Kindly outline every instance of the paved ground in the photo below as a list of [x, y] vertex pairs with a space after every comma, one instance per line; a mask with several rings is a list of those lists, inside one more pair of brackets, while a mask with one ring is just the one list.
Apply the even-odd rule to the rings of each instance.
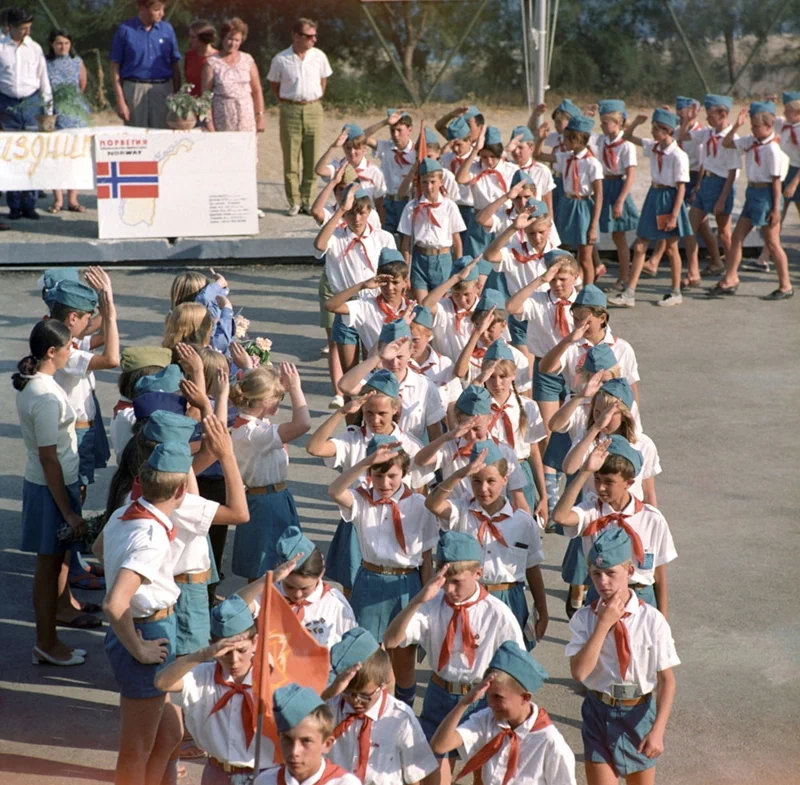
[[[691, 296], [681, 308], [664, 311], [650, 306], [664, 290], [664, 280], [645, 281], [637, 309], [611, 315], [614, 331], [632, 342], [639, 358], [644, 425], [659, 447], [664, 473], [657, 482], [660, 505], [671, 525], [680, 557], [670, 569], [671, 620], [682, 664], [677, 670], [678, 692], [658, 782], [675, 784], [737, 785], [798, 782], [796, 763], [800, 632], [795, 575], [800, 554], [796, 510], [800, 499], [794, 462], [800, 422], [797, 400], [800, 299], [773, 305], [757, 299], [774, 288], [773, 276], [744, 274], [740, 294], [728, 301], [710, 302]], [[28, 664], [33, 636], [30, 592], [33, 556], [18, 552], [21, 478], [24, 456], [8, 376], [0, 410], [0, 637], [4, 651], [0, 673], [0, 781], [11, 784], [108, 782], [114, 764], [118, 715], [113, 680], [102, 650], [102, 633], [64, 631], [65, 639], [90, 651], [86, 666], [62, 670]], [[318, 268], [298, 267], [229, 268], [233, 302], [252, 320], [251, 333], [273, 338], [277, 357], [298, 362], [317, 424], [325, 415], [329, 393], [325, 363], [319, 354], [321, 331], [316, 325]], [[577, 753], [580, 749], [580, 698], [574, 688], [562, 650], [568, 636], [559, 568], [565, 541], [554, 535], [547, 538], [545, 576], [552, 618], [548, 635], [535, 652], [553, 677], [538, 696]], [[154, 342], [160, 337], [171, 272], [118, 271], [113, 274], [123, 344]], [[0, 290], [0, 368], [7, 375], [26, 352], [29, 327], [42, 312], [32, 273], [4, 273]], [[292, 486], [304, 526], [323, 547], [332, 535], [335, 516], [325, 490], [333, 475], [300, 448], [292, 447]], [[106, 414], [117, 398], [114, 374], [100, 374], [98, 392]], [[88, 508], [102, 507], [110, 469], [91, 490]], [[199, 767], [190, 764], [187, 783], [199, 783]]]

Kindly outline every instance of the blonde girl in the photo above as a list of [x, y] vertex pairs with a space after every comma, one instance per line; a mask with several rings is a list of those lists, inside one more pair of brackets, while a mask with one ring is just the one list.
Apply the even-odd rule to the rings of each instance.
[[210, 268], [212, 279], [197, 271], [188, 271], [178, 274], [173, 280], [170, 293], [171, 309], [174, 309], [184, 303], [197, 303], [206, 308], [214, 324], [214, 328], [209, 342], [212, 347], [226, 355], [235, 331], [232, 305], [228, 298], [229, 292], [227, 279]]
[[166, 321], [162, 346], [172, 349], [179, 343], [186, 343], [203, 347], [208, 346], [210, 342], [214, 324], [213, 320], [206, 307], [198, 303], [186, 302], [175, 307], [170, 313]]
[[[300, 526], [293, 496], [287, 486], [289, 458], [285, 445], [297, 439], [310, 429], [310, 417], [300, 378], [295, 366], [289, 363], [281, 363], [280, 372], [271, 368], [261, 367], [250, 371], [231, 387], [230, 400], [239, 410], [232, 432], [233, 449], [246, 487], [250, 522], [237, 528], [233, 551], [233, 573], [253, 581], [277, 564], [276, 541], [289, 525]], [[271, 423], [287, 391], [291, 399], [292, 415], [290, 422], [277, 425]]]

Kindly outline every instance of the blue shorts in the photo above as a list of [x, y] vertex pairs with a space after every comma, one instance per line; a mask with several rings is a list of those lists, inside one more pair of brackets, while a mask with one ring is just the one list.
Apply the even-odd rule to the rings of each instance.
[[[768, 224], [768, 219], [773, 207], [773, 191], [772, 187], [755, 187], [749, 184], [746, 189], [745, 202], [739, 218], [751, 220], [753, 227], [757, 228]], [[782, 210], [782, 197], [781, 203], [778, 207]]]
[[[475, 214], [475, 209], [473, 206], [461, 205], [457, 205], [462, 219], [466, 227], [469, 227], [472, 220]], [[466, 236], [466, 229], [461, 234], [463, 240]]]
[[329, 546], [325, 560], [325, 573], [328, 578], [341, 584], [343, 588], [352, 589], [356, 577], [360, 568], [362, 554], [356, 531], [353, 524], [340, 518], [339, 522]]
[[[462, 696], [450, 693], [442, 687], [431, 681], [427, 685], [419, 720], [420, 724], [427, 740], [430, 741], [436, 730], [447, 715], [457, 704]], [[478, 702], [471, 704], [462, 717], [462, 721], [477, 711], [487, 707], [487, 701], [484, 697]], [[436, 757], [455, 757], [458, 753], [454, 751], [445, 756]], [[476, 675], [476, 682], [483, 676]]]
[[527, 347], [527, 334], [528, 320], [520, 320], [509, 314], [508, 317], [508, 327], [510, 334], [510, 344], [517, 347], [521, 346]]
[[554, 374], [543, 373], [539, 371], [540, 358], [536, 358], [534, 362], [533, 381], [533, 399], [538, 402], [550, 402], [559, 401], [566, 397], [569, 390], [565, 379], [562, 373]]
[[658, 758], [649, 758], [636, 750], [653, 725], [656, 713], [656, 703], [653, 697], [640, 705], [632, 706], [608, 706], [601, 701], [590, 690], [582, 705], [582, 734], [585, 762], [604, 763], [611, 766], [616, 776], [623, 777], [648, 769], [656, 765]]
[[692, 170], [690, 173], [690, 177], [689, 181], [686, 185], [684, 196], [684, 203], [688, 210], [691, 206], [691, 195], [695, 188], [698, 182], [699, 170]]
[[[39, 485], [23, 479], [22, 506], [22, 542], [20, 547], [22, 551], [46, 555], [57, 555], [72, 547], [61, 544], [57, 537], [57, 531], [66, 523], [47, 485]], [[72, 510], [78, 514], [81, 514], [80, 487], [80, 480], [66, 486]]]
[[[799, 167], [794, 166], [790, 166], [787, 175], [782, 184], [782, 189], [784, 189], [796, 175]], [[800, 203], [800, 187], [798, 187], [795, 192], [794, 196], [788, 202]]]
[[175, 657], [176, 629], [176, 617], [174, 613], [163, 620], [134, 624], [145, 640], [168, 639], [168, 656], [164, 663], [157, 665], [147, 665], [140, 662], [131, 655], [115, 634], [113, 628], [109, 626], [104, 642], [104, 647], [122, 698], [142, 699], [156, 697], [165, 694], [154, 687], [154, 680], [159, 671], [174, 661]]
[[260, 494], [247, 494], [248, 507], [250, 514], [249, 522], [236, 526], [235, 530], [232, 563], [232, 571], [238, 576], [253, 579], [261, 577], [266, 571], [274, 568], [278, 562], [275, 543], [287, 527], [294, 525], [300, 528], [300, 523], [293, 496], [287, 487], [283, 491]]
[[180, 595], [175, 605], [176, 629], [176, 638], [175, 653], [177, 657], [195, 652], [208, 645], [210, 638], [210, 622], [208, 584], [204, 582], [191, 584], [185, 583], [179, 583]]
[[651, 186], [648, 192], [642, 208], [640, 219], [637, 228], [637, 237], [652, 240], [667, 239], [688, 236], [693, 234], [685, 202], [682, 202], [678, 213], [677, 228], [668, 232], [663, 231], [658, 228], [658, 216], [672, 212], [677, 194], [677, 188], [672, 187], [664, 188], [655, 188]]
[[552, 468], [558, 472], [562, 472], [563, 461], [571, 448], [572, 444], [571, 438], [567, 432], [552, 432], [543, 456], [543, 462], [544, 466]]
[[559, 202], [559, 208], [556, 217], [556, 223], [561, 240], [564, 245], [568, 245], [576, 249], [580, 246], [588, 246], [588, 234], [592, 220], [594, 208], [594, 199], [571, 199], [565, 195]]
[[451, 275], [453, 260], [452, 253], [428, 255], [415, 248], [413, 252], [410, 276], [411, 288], [431, 291], [446, 281]]
[[385, 218], [382, 228], [387, 231], [393, 234], [397, 233], [400, 220], [403, 211], [409, 200], [392, 198], [387, 195], [384, 197], [383, 206], [384, 204]]
[[331, 335], [331, 341], [338, 344], [347, 345], [357, 345], [359, 342], [359, 337], [356, 329], [346, 325], [342, 314], [335, 314]]
[[[707, 173], [702, 180], [692, 203], [691, 207], [701, 210], [707, 214], [712, 214], [726, 182], [726, 178], [711, 173]], [[735, 185], [731, 187], [724, 206], [723, 214], [728, 215], [732, 213], [735, 196]]]
[[380, 641], [390, 623], [422, 588], [419, 570], [403, 575], [385, 575], [360, 568], [356, 576], [350, 601], [354, 614], [359, 625], [372, 633], [376, 640]]

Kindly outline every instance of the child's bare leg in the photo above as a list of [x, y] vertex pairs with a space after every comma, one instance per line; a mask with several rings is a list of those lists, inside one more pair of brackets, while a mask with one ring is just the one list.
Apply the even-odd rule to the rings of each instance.
[[649, 264], [646, 265], [647, 270], [655, 274], [657, 271], [663, 255], [666, 249], [666, 241], [663, 239], [656, 241], [653, 252], [650, 257]]
[[654, 785], [656, 778], [656, 768], [655, 766], [648, 769], [627, 775], [625, 779], [626, 785]]
[[702, 239], [709, 253], [710, 257], [709, 266], [715, 269], [719, 270], [723, 265], [719, 252], [718, 240], [714, 235], [711, 229], [709, 221], [705, 220], [699, 226], [696, 231]]
[[342, 376], [341, 364], [336, 345], [331, 339], [331, 330], [326, 328], [328, 351], [328, 368], [334, 395], [338, 395], [338, 383]]
[[601, 260], [597, 243], [592, 246], [592, 260], [595, 276], [595, 281], [607, 272], [606, 265]]
[[592, 250], [593, 246], [587, 245], [580, 245], [578, 248], [578, 258], [582, 273], [583, 283], [585, 285], [594, 283], [595, 274], [592, 256]]
[[145, 774], [150, 756], [154, 746], [166, 700], [166, 694], [152, 698], [136, 699], [120, 697], [120, 712], [121, 716], [119, 750], [115, 774], [115, 785], [149, 785]]
[[789, 276], [788, 265], [788, 259], [780, 241], [780, 236], [781, 224], [774, 226], [765, 226], [763, 232], [765, 242], [765, 246], [768, 250], [775, 265], [780, 291], [790, 291], [792, 288]]
[[394, 672], [396, 685], [402, 690], [410, 690], [416, 687], [416, 668], [417, 646], [413, 645], [408, 647], [389, 649], [388, 651]]
[[551, 430], [549, 426], [549, 420], [553, 417], [560, 407], [560, 401], [536, 401], [542, 417], [548, 440], [550, 436]]
[[726, 270], [720, 283], [724, 287], [730, 287], [738, 285], [739, 281], [738, 274], [738, 269], [741, 263], [744, 241], [752, 228], [752, 222], [747, 218], [740, 218], [737, 223], [733, 233], [730, 253], [726, 257]]
[[730, 250], [732, 238], [731, 215], [722, 213], [715, 216], [718, 230], [718, 239], [726, 258]]
[[49, 555], [37, 554], [33, 586], [33, 604], [36, 622], [36, 646], [45, 652], [55, 657], [66, 659], [70, 657], [71, 648], [57, 639], [56, 621], [58, 602], [59, 580], [64, 572], [68, 573], [68, 565], [65, 565], [63, 553]]
[[181, 741], [183, 733], [183, 728], [180, 709], [167, 699], [161, 716], [152, 750], [147, 764], [146, 775], [146, 785], [166, 785], [171, 781], [176, 781], [177, 757], [176, 753]]
[[602, 763], [596, 763], [584, 761], [587, 785], [617, 785], [618, 778], [609, 764]]
[[619, 272], [618, 279], [626, 284], [630, 274], [630, 250], [625, 232], [620, 231], [618, 232], [612, 232], [612, 240], [616, 248], [619, 265]]
[[678, 238], [671, 238], [666, 241], [667, 245], [666, 253], [669, 258], [671, 279], [671, 288], [673, 293], [680, 293], [680, 286], [682, 263], [679, 250], [678, 242]]

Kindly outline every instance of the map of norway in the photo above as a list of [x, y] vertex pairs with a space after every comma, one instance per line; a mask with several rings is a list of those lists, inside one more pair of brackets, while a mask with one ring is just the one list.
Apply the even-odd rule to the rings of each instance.
[[187, 152], [192, 149], [193, 141], [182, 139], [166, 150], [155, 155], [156, 160], [131, 160], [97, 161], [96, 170], [97, 200], [114, 200], [118, 202], [119, 218], [125, 225], [134, 226], [141, 224], [152, 226], [155, 221], [159, 195], [159, 183], [170, 160], [181, 151]]

